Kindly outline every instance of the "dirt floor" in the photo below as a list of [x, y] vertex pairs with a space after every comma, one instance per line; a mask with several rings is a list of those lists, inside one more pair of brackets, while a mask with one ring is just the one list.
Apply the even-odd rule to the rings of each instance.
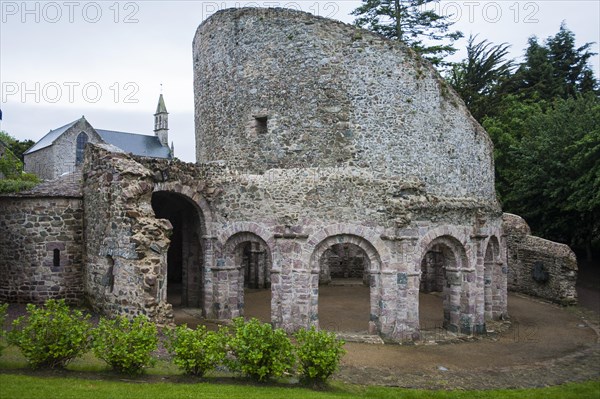
[[[600, 303], [594, 301], [599, 290], [589, 289], [591, 294], [584, 294], [587, 307], [581, 306], [566, 308], [519, 294], [509, 294], [508, 308], [510, 320], [503, 324], [503, 331], [469, 339], [461, 339], [440, 329], [442, 321], [442, 298], [436, 294], [420, 294], [421, 325], [437, 329], [438, 342], [418, 343], [414, 345], [374, 344], [347, 342], [345, 346], [347, 353], [335, 378], [351, 383], [383, 385], [435, 389], [483, 389], [546, 386], [600, 377]], [[369, 291], [366, 286], [352, 284], [344, 286], [325, 286], [319, 288], [319, 313], [322, 328], [337, 332], [366, 333], [368, 323]], [[247, 290], [245, 296], [246, 317], [256, 317], [263, 321], [270, 321], [270, 292], [266, 290]], [[192, 310], [179, 309], [176, 313], [176, 322], [186, 322], [193, 325], [200, 320]]]
[[[442, 321], [442, 300], [439, 294], [420, 294], [420, 324], [435, 332], [435, 340], [423, 341], [408, 345], [347, 342], [345, 346], [347, 353], [343, 358], [340, 370], [334, 375], [335, 379], [355, 384], [394, 386], [433, 389], [483, 389], [545, 386], [600, 378], [600, 286], [595, 283], [578, 285], [581, 305], [567, 308], [519, 294], [509, 293], [508, 311], [511, 319], [503, 323], [488, 324], [488, 335], [468, 338], [456, 337], [440, 328]], [[360, 334], [366, 334], [369, 310], [369, 289], [359, 284], [322, 286], [319, 290], [319, 311], [321, 326], [331, 331]], [[270, 290], [247, 290], [245, 294], [245, 317], [256, 317], [263, 321], [270, 320]], [[176, 324], [186, 323], [191, 327], [204, 322], [199, 310], [175, 307]], [[7, 323], [24, 312], [24, 305], [11, 304]], [[584, 282], [595, 281], [593, 275]], [[211, 328], [216, 325], [207, 323]]]

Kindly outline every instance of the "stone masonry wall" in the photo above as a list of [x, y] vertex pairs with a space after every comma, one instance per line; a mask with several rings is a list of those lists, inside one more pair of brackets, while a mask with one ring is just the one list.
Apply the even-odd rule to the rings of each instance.
[[87, 145], [84, 169], [84, 203], [86, 219], [85, 233], [86, 239], [85, 251], [87, 261], [84, 276], [84, 287], [87, 298], [95, 309], [110, 315], [121, 314], [132, 317], [138, 314], [144, 314], [161, 324], [172, 322], [172, 307], [166, 303], [166, 258], [169, 242], [168, 235], [172, 225], [167, 221], [155, 218], [150, 202], [152, 187], [150, 172], [114, 146], [102, 145]]
[[418, 294], [422, 260], [432, 241], [442, 237], [453, 237], [452, 251], [467, 253], [459, 269], [452, 265], [457, 302], [448, 305], [449, 325], [455, 331], [481, 331], [485, 325], [484, 308], [500, 309], [492, 316], [496, 318], [506, 314], [506, 290], [501, 289], [493, 296], [484, 297], [484, 255], [493, 252], [493, 266], [500, 269], [494, 276], [494, 286], [506, 287], [505, 251], [486, 251], [491, 236], [500, 239], [500, 212], [492, 205], [466, 198], [439, 197], [423, 192], [418, 182], [387, 178], [375, 178], [368, 170], [356, 168], [336, 168], [274, 169], [260, 175], [248, 175], [219, 163], [193, 165], [176, 162], [135, 158], [153, 177], [155, 188], [183, 194], [199, 206], [203, 217], [206, 253], [203, 266], [204, 276], [202, 288], [205, 298], [203, 310], [208, 317], [225, 319], [243, 314], [243, 264], [235, 264], [235, 253], [230, 252], [241, 242], [259, 243], [267, 248], [272, 260], [269, 272], [271, 277], [271, 320], [277, 325], [292, 331], [300, 327], [318, 324], [318, 288], [320, 269], [329, 249], [338, 244], [355, 244], [366, 254], [369, 267], [366, 274], [371, 293], [371, 315], [364, 315], [366, 328], [395, 340], [413, 339], [418, 333]]
[[79, 119], [73, 126], [68, 129], [49, 146], [32, 153], [25, 155], [25, 171], [32, 173], [45, 180], [49, 180], [57, 178], [66, 173], [72, 173], [76, 168], [76, 156], [77, 136], [82, 132], [88, 135], [88, 142], [93, 143], [103, 143], [103, 141], [90, 124], [84, 119]]
[[55, 154], [53, 145], [25, 155], [24, 171], [28, 173], [32, 173], [44, 180], [50, 180], [56, 178], [55, 167]]
[[52, 298], [63, 298], [72, 303], [80, 303], [83, 299], [83, 282], [82, 278], [83, 258], [83, 212], [81, 198], [17, 197], [0, 197], [0, 301], [40, 303]]
[[225, 10], [215, 13], [198, 28], [193, 45], [195, 86], [197, 160], [201, 162], [224, 161], [246, 173], [262, 173], [270, 169], [355, 167], [369, 170], [377, 178], [388, 177], [423, 181], [425, 192], [443, 196], [475, 198], [490, 202], [495, 200], [491, 140], [470, 115], [461, 100], [442, 80], [433, 67], [402, 45], [347, 24], [292, 10], [243, 8]]
[[566, 245], [553, 242], [531, 235], [531, 230], [525, 221], [519, 216], [505, 213], [503, 217], [503, 226], [507, 239], [508, 264], [509, 268], [508, 283], [508, 289], [543, 298], [555, 302], [566, 305], [577, 303], [577, 295], [575, 286], [577, 277], [577, 262], [576, 257], [572, 250]]

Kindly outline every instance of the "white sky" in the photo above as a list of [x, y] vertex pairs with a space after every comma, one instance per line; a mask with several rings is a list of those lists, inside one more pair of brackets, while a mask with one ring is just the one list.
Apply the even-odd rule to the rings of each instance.
[[[47, 132], [77, 119], [83, 114], [95, 128], [147, 134], [153, 134], [153, 114], [156, 108], [161, 83], [169, 116], [170, 140], [174, 142], [176, 157], [186, 161], [195, 161], [193, 101], [192, 41], [196, 28], [205, 18], [218, 9], [248, 5], [266, 7], [280, 6], [297, 9], [349, 22], [355, 18], [348, 14], [360, 4], [359, 0], [337, 1], [299, 0], [291, 1], [83, 1], [29, 2], [0, 0], [0, 107], [4, 115], [0, 127], [16, 138], [38, 140]], [[577, 44], [600, 41], [600, 2], [595, 0], [493, 1], [456, 1], [442, 0], [436, 9], [443, 15], [453, 14], [456, 29], [463, 31], [466, 39], [471, 33], [497, 44], [504, 42], [512, 44], [512, 57], [521, 57], [530, 36], [535, 35], [541, 39], [556, 34], [563, 19], [576, 34]], [[592, 61], [596, 77], [600, 76], [599, 59], [596, 55]], [[463, 49], [466, 42], [464, 38], [456, 46]], [[598, 44], [593, 44], [592, 51], [598, 53]], [[462, 50], [456, 61], [465, 56]]]

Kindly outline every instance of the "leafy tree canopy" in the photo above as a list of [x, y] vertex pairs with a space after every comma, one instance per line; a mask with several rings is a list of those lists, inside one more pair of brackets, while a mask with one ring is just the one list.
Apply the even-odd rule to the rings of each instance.
[[592, 92], [565, 99], [557, 98], [552, 102], [523, 100], [511, 95], [506, 98], [505, 111], [496, 117], [485, 119], [484, 125], [496, 145], [495, 151], [497, 178], [497, 189], [506, 211], [522, 215], [529, 223], [535, 233], [543, 237], [581, 248], [585, 248], [590, 259], [593, 244], [600, 244], [600, 100]]
[[17, 140], [4, 131], [0, 131], [0, 140], [5, 145], [8, 150], [0, 152], [0, 193], [7, 193], [16, 192], [32, 188], [39, 183], [39, 179], [35, 175], [27, 173], [23, 173], [23, 165], [22, 158], [25, 151], [34, 144], [32, 140], [21, 141]]
[[477, 120], [481, 120], [485, 116], [491, 114], [497, 107], [502, 93], [502, 89], [510, 79], [514, 64], [513, 60], [506, 59], [510, 46], [505, 43], [494, 45], [486, 40], [475, 43], [477, 36], [470, 36], [467, 45], [467, 58], [460, 63], [454, 64], [447, 77], [448, 81], [462, 98], [473, 115]]
[[[450, 31], [451, 22], [448, 16], [442, 16], [436, 13], [431, 7], [426, 7], [432, 3], [436, 3], [440, 0], [363, 0], [362, 5], [355, 9], [351, 14], [359, 17], [353, 22], [358, 26], [380, 34], [391, 39], [401, 40], [429, 60], [436, 66], [447, 65], [443, 60], [446, 55], [453, 54], [456, 50], [451, 43], [463, 36], [459, 31]], [[427, 43], [433, 41], [438, 43], [431, 45]]]
[[575, 41], [575, 35], [563, 21], [557, 34], [546, 39], [544, 44], [539, 44], [537, 37], [531, 37], [528, 42], [528, 47], [525, 54], [525, 60], [520, 66], [512, 78], [515, 92], [524, 98], [541, 99], [549, 100], [558, 97], [565, 98], [574, 96], [580, 93], [594, 92], [598, 96], [598, 83], [588, 62], [595, 53], [590, 52], [590, 48], [593, 43], [586, 43], [582, 46], [576, 48]]
[[24, 161], [23, 156], [24, 152], [36, 143], [32, 140], [26, 140], [20, 141], [11, 136], [6, 132], [0, 130], [0, 140], [10, 149], [13, 154], [23, 162]]

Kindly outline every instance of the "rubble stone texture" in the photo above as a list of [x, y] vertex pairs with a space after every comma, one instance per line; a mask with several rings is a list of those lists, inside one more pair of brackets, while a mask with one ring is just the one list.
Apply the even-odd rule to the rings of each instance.
[[571, 305], [577, 303], [576, 283], [578, 270], [576, 257], [572, 250], [566, 245], [557, 243], [533, 236], [527, 223], [519, 216], [511, 214], [504, 214], [503, 228], [507, 237], [509, 274], [508, 279], [508, 290], [524, 293], [549, 300], [564, 305]]
[[83, 212], [80, 175], [66, 175], [60, 179], [40, 185], [32, 190], [15, 195], [0, 196], [0, 302], [28, 302], [39, 303], [51, 298], [65, 298], [69, 303], [78, 304], [83, 303]]
[[444, 299], [443, 324], [450, 331], [466, 334], [485, 332], [485, 321], [507, 315], [507, 243], [502, 230], [502, 213], [495, 196], [492, 144], [485, 131], [475, 122], [458, 96], [447, 86], [431, 66], [401, 44], [342, 23], [289, 9], [232, 9], [216, 13], [200, 25], [193, 42], [197, 164], [130, 156], [108, 145], [88, 143], [83, 170], [83, 260], [81, 264], [83, 297], [98, 310], [106, 314], [147, 315], [159, 323], [171, 323], [173, 286], [179, 285], [178, 305], [200, 309], [206, 318], [227, 319], [245, 315], [244, 288], [270, 289], [271, 323], [290, 331], [319, 324], [319, 285], [347, 278], [369, 286], [369, 313], [355, 316], [364, 320], [364, 330], [395, 342], [420, 338], [419, 292], [439, 291]]

